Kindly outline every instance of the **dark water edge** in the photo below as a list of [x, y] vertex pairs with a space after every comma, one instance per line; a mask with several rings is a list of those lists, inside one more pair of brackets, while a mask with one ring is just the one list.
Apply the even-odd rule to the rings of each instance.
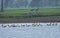
[[26, 18], [0, 18], [0, 23], [32, 23], [45, 22], [60, 22], [60, 16], [51, 16], [49, 17], [38, 17]]

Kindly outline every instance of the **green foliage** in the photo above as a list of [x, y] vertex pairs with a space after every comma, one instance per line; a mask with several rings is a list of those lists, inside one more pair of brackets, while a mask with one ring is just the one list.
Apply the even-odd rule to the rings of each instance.
[[35, 17], [48, 16], [60, 16], [60, 8], [42, 8], [41, 10], [40, 8], [38, 12], [34, 11], [29, 11], [32, 9], [11, 9], [5, 10], [5, 12], [4, 13], [0, 13], [0, 18], [22, 18], [31, 17]]

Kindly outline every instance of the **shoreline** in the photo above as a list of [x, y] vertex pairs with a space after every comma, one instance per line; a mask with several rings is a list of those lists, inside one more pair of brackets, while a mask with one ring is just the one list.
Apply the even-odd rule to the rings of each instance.
[[38, 17], [26, 18], [0, 18], [0, 23], [33, 23], [46, 22], [60, 22], [60, 16], [51, 16], [49, 17]]

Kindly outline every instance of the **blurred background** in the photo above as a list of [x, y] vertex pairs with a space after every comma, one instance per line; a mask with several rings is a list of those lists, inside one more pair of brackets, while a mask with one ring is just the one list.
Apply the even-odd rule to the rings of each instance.
[[[0, 11], [6, 13], [4, 14], [0, 14], [0, 17], [12, 17], [16, 18], [17, 15], [18, 18], [22, 16], [25, 17], [30, 16], [28, 17], [32, 17], [36, 16], [34, 17], [38, 16], [36, 17], [40, 16], [38, 17], [43, 16], [50, 16], [55, 15], [56, 16], [60, 16], [60, 0], [0, 0]], [[10, 14], [5, 14], [8, 13]], [[13, 13], [13, 14], [12, 15], [12, 13]]]
[[[59, 7], [60, 5], [60, 0], [3, 0], [3, 4], [4, 8], [30, 8], [35, 7], [33, 8], [38, 7]], [[0, 1], [0, 8], [1, 6], [1, 0]]]

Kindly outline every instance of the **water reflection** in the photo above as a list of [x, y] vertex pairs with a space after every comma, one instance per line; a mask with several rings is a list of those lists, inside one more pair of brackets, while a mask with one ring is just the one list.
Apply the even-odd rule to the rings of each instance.
[[[60, 23], [53, 23], [55, 24], [51, 23], [22, 23], [24, 24], [20, 23], [8, 23], [6, 24], [0, 24], [0, 38], [60, 38]], [[2, 27], [1, 28], [1, 26], [2, 26]]]

